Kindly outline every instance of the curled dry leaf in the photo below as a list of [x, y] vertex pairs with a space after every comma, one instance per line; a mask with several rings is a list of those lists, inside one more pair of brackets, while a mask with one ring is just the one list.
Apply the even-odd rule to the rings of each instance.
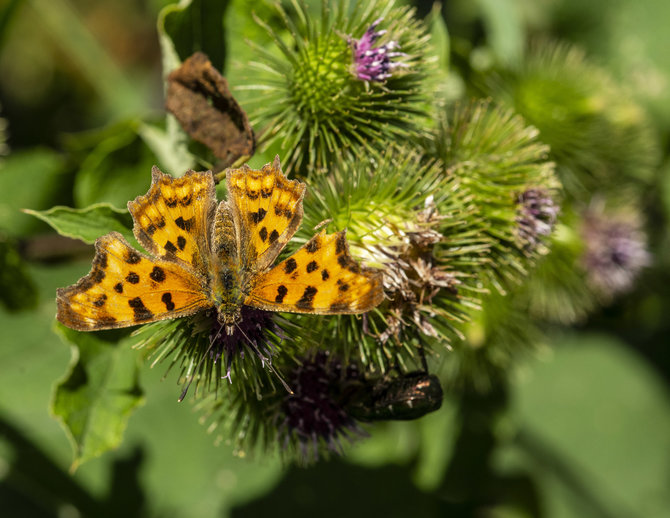
[[198, 52], [187, 59], [181, 66], [169, 74], [166, 107], [177, 119], [186, 132], [194, 139], [206, 145], [220, 161], [216, 169], [222, 169], [232, 164], [241, 157], [253, 155], [255, 147], [254, 134], [246, 114], [231, 94], [227, 81], [213, 66], [205, 54]]

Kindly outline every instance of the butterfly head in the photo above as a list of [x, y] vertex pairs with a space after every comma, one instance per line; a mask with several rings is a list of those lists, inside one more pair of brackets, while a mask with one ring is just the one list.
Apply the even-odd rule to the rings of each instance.
[[218, 308], [217, 320], [221, 325], [225, 326], [225, 331], [228, 336], [233, 335], [236, 325], [242, 321], [241, 310], [241, 305], [221, 304]]

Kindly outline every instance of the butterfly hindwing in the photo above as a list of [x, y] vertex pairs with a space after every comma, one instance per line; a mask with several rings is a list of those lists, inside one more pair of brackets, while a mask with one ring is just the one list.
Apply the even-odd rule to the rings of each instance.
[[260, 170], [252, 170], [245, 166], [241, 168], [228, 171], [227, 176], [228, 201], [238, 228], [238, 237], [241, 268], [254, 271], [263, 271], [269, 267], [299, 227], [303, 216], [302, 202], [306, 185], [294, 180], [289, 180], [282, 174], [278, 156], [272, 164], [267, 164]]
[[202, 279], [185, 270], [174, 262], [151, 259], [133, 249], [118, 232], [113, 232], [98, 239], [95, 245], [96, 251], [91, 272], [73, 286], [59, 289], [57, 293], [58, 320], [69, 327], [83, 331], [110, 329], [189, 315], [211, 306]]
[[322, 230], [290, 257], [280, 263], [266, 273], [259, 275], [245, 304], [267, 310], [325, 314], [361, 313], [373, 308], [383, 300], [382, 280], [379, 272], [361, 267], [350, 255], [344, 231], [328, 235]]
[[155, 166], [152, 170], [152, 183], [149, 192], [128, 203], [128, 208], [135, 222], [134, 232], [137, 239], [147, 251], [156, 257], [177, 263], [200, 273], [206, 273], [209, 267], [210, 257], [210, 229], [216, 205], [214, 181], [211, 172], [198, 173], [190, 171], [180, 178], [174, 178], [162, 172]]

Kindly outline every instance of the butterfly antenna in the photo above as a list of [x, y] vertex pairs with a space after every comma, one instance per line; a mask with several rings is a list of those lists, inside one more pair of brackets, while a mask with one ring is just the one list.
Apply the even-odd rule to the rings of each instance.
[[191, 375], [188, 381], [186, 386], [179, 397], [178, 402], [182, 402], [185, 397], [196, 374], [199, 370], [204, 360], [209, 354], [212, 349], [224, 326], [223, 323], [214, 337], [210, 339], [210, 344], [205, 354], [201, 357]]
[[240, 333], [245, 337], [249, 344], [257, 355], [264, 362], [262, 363], [267, 363], [268, 367], [279, 380], [287, 392], [291, 395], [295, 394], [272, 364], [271, 359], [264, 357], [258, 348], [244, 332], [239, 325], [235, 324]]

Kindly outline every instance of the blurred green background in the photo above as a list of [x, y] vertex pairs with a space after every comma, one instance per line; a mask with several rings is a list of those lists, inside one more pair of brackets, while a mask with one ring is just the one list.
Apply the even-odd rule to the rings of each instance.
[[[146, 403], [131, 417], [122, 447], [69, 472], [72, 452], [62, 428], [48, 413], [52, 387], [70, 364], [70, 350], [53, 331], [56, 291], [89, 271], [91, 248], [56, 238], [48, 227], [17, 209], [45, 209], [58, 204], [80, 207], [103, 200], [120, 207], [149, 186], [148, 172], [155, 159], [140, 136], [142, 122], [162, 115], [161, 49], [155, 21], [168, 0], [4, 0], [0, 5], [0, 240], [3, 247], [2, 284], [0, 319], [0, 514], [10, 517], [98, 517], [319, 516], [670, 517], [670, 319], [670, 241], [666, 223], [670, 204], [669, 155], [670, 123], [670, 3], [664, 0], [452, 0], [441, 5], [455, 54], [513, 60], [531, 37], [550, 36], [578, 44], [633, 92], [653, 118], [665, 159], [655, 190], [646, 195], [655, 265], [646, 270], [635, 290], [577, 327], [551, 329], [551, 344], [513, 373], [506, 392], [488, 398], [454, 399], [448, 392], [441, 410], [416, 422], [383, 424], [368, 428], [371, 436], [347, 449], [347, 456], [304, 468], [282, 466], [275, 458], [237, 458], [225, 444], [216, 446], [189, 402], [175, 403], [179, 391], [173, 374], [162, 381], [164, 368], [141, 367]], [[203, 18], [182, 29], [182, 37], [192, 39], [196, 51], [203, 36], [222, 38], [218, 66], [235, 67], [230, 48], [241, 45], [240, 25], [228, 26], [251, 9], [253, 2], [238, 0], [210, 2], [198, 2]], [[227, 11], [222, 28], [205, 19], [209, 9]], [[414, 2], [421, 16], [430, 12], [433, 2]], [[95, 183], [101, 174], [117, 179], [100, 186]]]

